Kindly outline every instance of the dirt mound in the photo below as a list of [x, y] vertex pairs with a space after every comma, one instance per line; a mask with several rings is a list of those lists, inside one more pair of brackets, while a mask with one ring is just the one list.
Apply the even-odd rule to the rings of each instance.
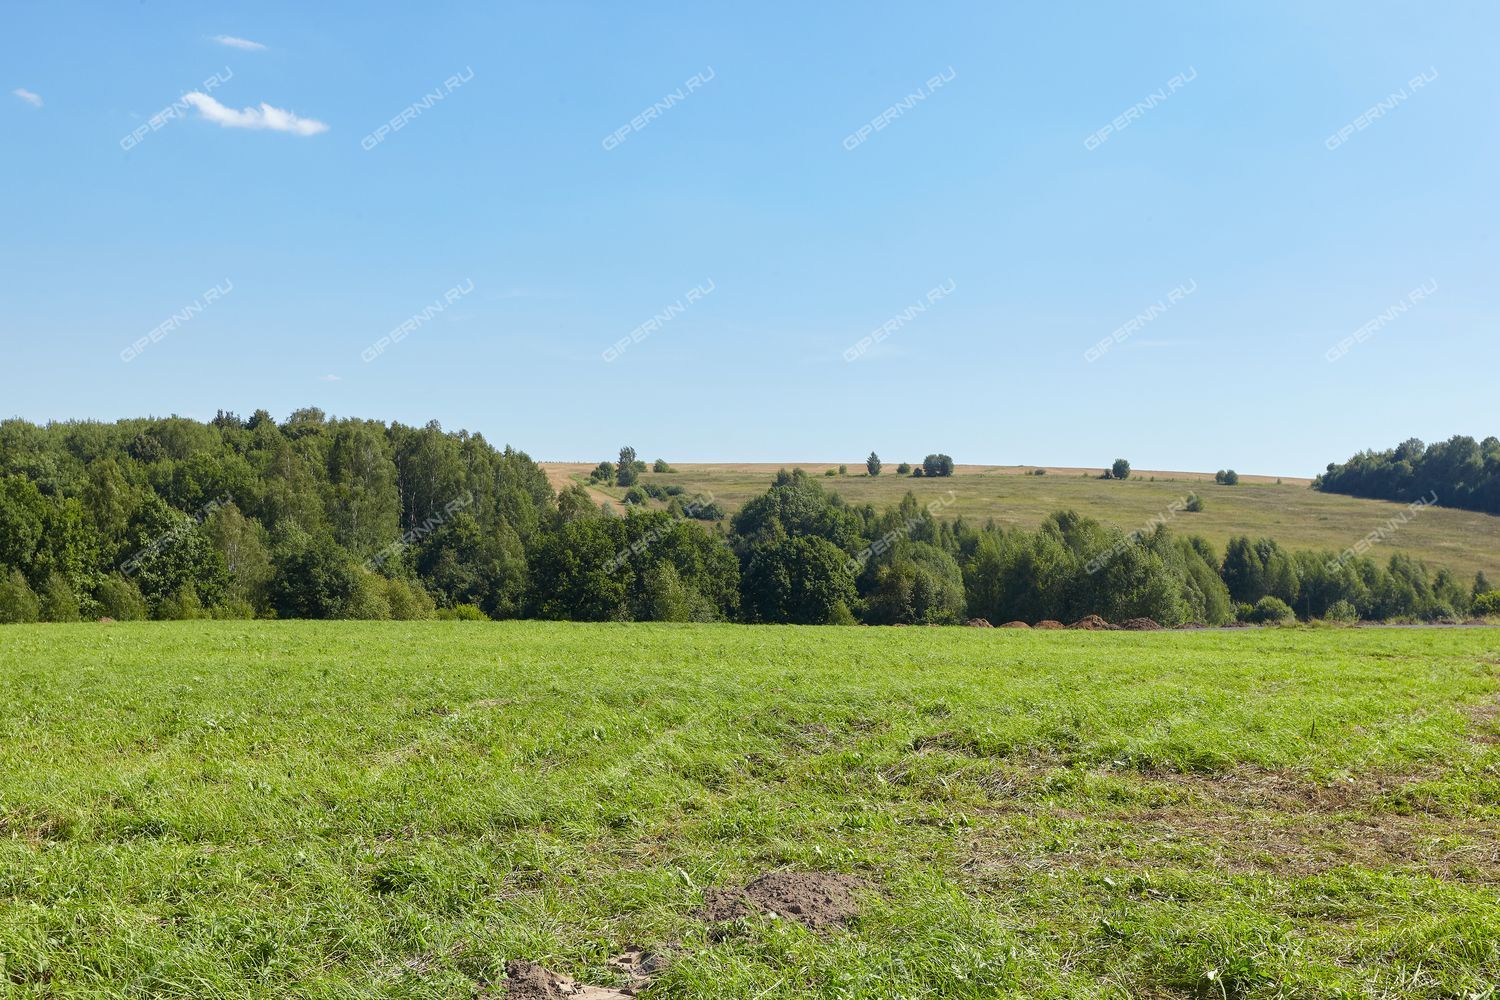
[[721, 923], [745, 918], [758, 911], [793, 918], [814, 929], [843, 924], [857, 913], [857, 904], [853, 890], [863, 884], [852, 876], [834, 873], [782, 871], [765, 874], [752, 881], [743, 889], [719, 889], [706, 891], [704, 906], [698, 912], [699, 917], [708, 923]]
[[1041, 620], [1033, 628], [1050, 630], [1063, 629], [1066, 627], [1060, 622], [1053, 620]]
[[607, 1000], [616, 1000], [633, 996], [633, 992], [612, 988], [583, 985], [565, 976], [553, 973], [541, 966], [524, 960], [510, 960], [506, 966], [506, 979], [504, 996], [521, 1000]]
[[985, 618], [973, 618], [968, 620], [965, 624], [970, 627], [990, 628], [993, 627]]
[[1129, 619], [1122, 623], [1121, 628], [1128, 630], [1160, 630], [1164, 627], [1149, 617], [1141, 617]]
[[1067, 628], [1081, 630], [1113, 630], [1119, 627], [1112, 625], [1096, 614], [1090, 614], [1072, 624]]
[[1006, 628], [1015, 628], [1028, 629], [1032, 626], [1023, 621], [1016, 620], [1006, 623], [999, 627]]

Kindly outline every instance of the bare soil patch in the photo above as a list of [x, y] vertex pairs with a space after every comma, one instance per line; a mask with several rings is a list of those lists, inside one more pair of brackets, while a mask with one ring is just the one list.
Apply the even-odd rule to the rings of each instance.
[[513, 960], [507, 963], [504, 996], [524, 1000], [613, 1000], [635, 996], [631, 990], [581, 984], [565, 976], [552, 972], [537, 964], [524, 960]]
[[856, 914], [858, 908], [854, 890], [865, 884], [856, 877], [839, 873], [783, 871], [767, 873], [753, 880], [742, 889], [712, 889], [705, 892], [704, 905], [696, 914], [707, 923], [723, 923], [746, 918], [758, 912], [794, 919], [815, 930], [844, 924]]

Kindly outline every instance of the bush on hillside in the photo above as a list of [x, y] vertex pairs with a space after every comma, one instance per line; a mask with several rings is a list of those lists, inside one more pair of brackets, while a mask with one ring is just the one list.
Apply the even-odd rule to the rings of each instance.
[[1260, 624], [1278, 624], [1295, 621], [1295, 614], [1290, 606], [1284, 601], [1276, 597], [1268, 595], [1255, 602], [1246, 620]]
[[1340, 599], [1330, 606], [1325, 615], [1325, 619], [1329, 621], [1348, 623], [1358, 622], [1359, 618], [1358, 611], [1352, 603], [1344, 599]]
[[12, 569], [9, 574], [0, 578], [0, 623], [27, 623], [36, 622], [40, 616], [40, 602], [19, 570]]
[[1488, 616], [1500, 616], [1500, 591], [1490, 590], [1474, 598], [1471, 608], [1471, 614], [1481, 617]]

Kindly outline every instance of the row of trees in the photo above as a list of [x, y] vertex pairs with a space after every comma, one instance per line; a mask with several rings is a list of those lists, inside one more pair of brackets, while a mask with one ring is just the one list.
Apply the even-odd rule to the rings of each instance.
[[[617, 462], [601, 461], [590, 474], [590, 481], [599, 484], [631, 487], [637, 484], [640, 474], [644, 473], [647, 467], [645, 462], [637, 458], [637, 453], [633, 447], [625, 446], [620, 449]], [[676, 471], [663, 459], [657, 458], [652, 466], [652, 471], [659, 473], [671, 473]]]
[[[945, 454], [935, 453], [927, 455], [921, 465], [914, 468], [908, 463], [900, 463], [897, 468], [897, 474], [902, 476], [929, 477], [952, 476], [954, 469], [953, 459]], [[866, 461], [867, 474], [872, 477], [879, 476], [883, 468], [883, 464], [876, 452], [872, 451]], [[840, 466], [841, 475], [844, 467]]]
[[0, 422], [0, 621], [256, 616], [338, 618], [464, 617], [824, 623], [952, 623], [974, 615], [994, 621], [1150, 616], [1165, 625], [1226, 623], [1274, 600], [1307, 617], [1432, 618], [1465, 614], [1487, 583], [1470, 586], [1398, 554], [1383, 564], [1325, 553], [1285, 552], [1272, 540], [1235, 539], [1222, 555], [1200, 538], [1175, 536], [1164, 527], [1130, 536], [1069, 511], [1055, 514], [1034, 530], [940, 519], [941, 502], [923, 506], [912, 493], [890, 510], [851, 505], [799, 470], [779, 473], [767, 492], [748, 501], [727, 525], [694, 523], [707, 516], [694, 499], [659, 488], [670, 511], [631, 506], [622, 517], [594, 503], [581, 485], [554, 494], [541, 469], [524, 454], [464, 432], [328, 417], [302, 409], [280, 424], [262, 410], [247, 419], [223, 412], [209, 425], [179, 418], [37, 426], [20, 421]]
[[1414, 437], [1387, 451], [1364, 451], [1341, 464], [1329, 463], [1325, 472], [1314, 481], [1314, 489], [1368, 498], [1408, 502], [1435, 495], [1439, 505], [1500, 515], [1500, 438], [1489, 436], [1479, 443], [1469, 436], [1453, 436], [1450, 440], [1429, 446]]

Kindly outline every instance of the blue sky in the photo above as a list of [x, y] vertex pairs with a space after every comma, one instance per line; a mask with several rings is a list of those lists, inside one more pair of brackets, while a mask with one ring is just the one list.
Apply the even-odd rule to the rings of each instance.
[[36, 420], [296, 409], [465, 427], [548, 460], [598, 460], [624, 444], [677, 461], [859, 461], [872, 447], [890, 462], [944, 450], [960, 462], [1102, 465], [1122, 455], [1139, 467], [1308, 475], [1362, 447], [1498, 431], [1496, 55], [1500, 8], [1480, 3], [1077, 4], [738, 4], [67, 3], [12, 0], [1, 15], [0, 412]]

